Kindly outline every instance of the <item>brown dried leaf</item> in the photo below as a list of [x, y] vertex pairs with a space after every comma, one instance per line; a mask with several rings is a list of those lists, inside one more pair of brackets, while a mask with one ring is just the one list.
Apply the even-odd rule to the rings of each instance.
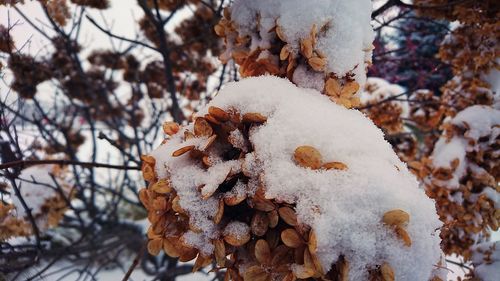
[[280, 52], [280, 56], [279, 54], [280, 60], [287, 60], [291, 52], [290, 51], [290, 47], [287, 43], [287, 45], [283, 46]]
[[294, 159], [296, 163], [300, 166], [307, 168], [315, 169], [319, 169], [321, 166], [322, 161], [322, 157], [318, 150], [311, 146], [300, 146], [295, 150], [294, 155]]

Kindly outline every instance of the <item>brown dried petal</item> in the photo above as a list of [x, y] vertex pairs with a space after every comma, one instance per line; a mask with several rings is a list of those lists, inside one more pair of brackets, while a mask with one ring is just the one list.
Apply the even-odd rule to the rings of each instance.
[[152, 255], [156, 256], [157, 255], [158, 255], [162, 247], [162, 239], [160, 238], [156, 239], [154, 239], [149, 241], [147, 245], [148, 252]]
[[312, 69], [319, 72], [324, 71], [326, 66], [327, 62], [326, 58], [312, 57], [308, 59], [308, 62]]
[[267, 215], [269, 219], [269, 226], [270, 228], [274, 228], [278, 225], [279, 221], [279, 216], [277, 211], [275, 210], [273, 210], [269, 212], [268, 211]]
[[245, 123], [256, 123], [261, 124], [266, 122], [268, 118], [259, 113], [245, 113], [242, 118], [242, 121]]
[[220, 240], [216, 240], [214, 241], [215, 251], [215, 257], [217, 264], [219, 267], [223, 267], [225, 266], [226, 258], [225, 245], [224, 241]]
[[302, 239], [296, 230], [292, 228], [289, 228], [281, 232], [281, 238], [284, 244], [289, 247], [292, 248], [296, 248], [300, 247], [303, 243]]
[[188, 145], [190, 146], [186, 146], [179, 149], [173, 152], [172, 155], [173, 157], [177, 157], [182, 155], [194, 149], [196, 147], [193, 145]]
[[244, 281], [268, 281], [269, 276], [270, 275], [259, 266], [252, 266], [245, 271], [244, 276]]
[[297, 216], [294, 210], [289, 207], [285, 207], [287, 206], [279, 208], [278, 213], [279, 211], [279, 216], [288, 224], [292, 226], [298, 225], [297, 224]]
[[342, 88], [340, 84], [337, 79], [333, 78], [330, 78], [326, 81], [325, 86], [325, 91], [327, 95], [332, 96], [340, 96], [340, 95]]
[[313, 147], [309, 146], [300, 146], [295, 150], [294, 155], [294, 159], [297, 164], [303, 167], [308, 168], [315, 169], [319, 169], [321, 166], [322, 161], [322, 157], [318, 150]]
[[359, 83], [355, 82], [356, 81], [351, 81], [344, 85], [344, 86], [341, 91], [341, 97], [350, 97], [356, 93], [359, 89], [360, 87]]
[[403, 228], [399, 226], [396, 226], [395, 230], [399, 238], [402, 239], [405, 245], [405, 246], [410, 247], [412, 243], [411, 240], [411, 239], [407, 231]]
[[395, 280], [394, 271], [391, 266], [387, 263], [383, 263], [381, 267], [381, 273], [383, 281], [393, 281]]
[[157, 193], [162, 194], [168, 193], [172, 191], [169, 180], [167, 179], [161, 179], [154, 183], [151, 188], [152, 190], [153, 191]]
[[348, 166], [341, 162], [329, 162], [322, 165], [322, 168], [328, 170], [332, 169], [339, 170], [347, 170]]
[[384, 213], [382, 220], [385, 224], [390, 225], [395, 225], [400, 226], [404, 225], [408, 223], [410, 218], [408, 213], [402, 210], [398, 209], [395, 209]]
[[163, 239], [163, 249], [167, 255], [174, 258], [179, 257], [181, 253], [179, 251], [175, 245], [175, 244], [170, 241], [167, 239]]
[[213, 130], [207, 120], [202, 117], [197, 117], [194, 122], [194, 133], [196, 137], [204, 136], [208, 137], [212, 135], [213, 134]]
[[222, 199], [220, 199], [219, 202], [218, 210], [213, 220], [215, 224], [219, 224], [222, 219], [224, 212], [224, 200]]
[[222, 109], [214, 106], [210, 106], [208, 110], [209, 114], [219, 121], [224, 122], [228, 121], [230, 117], [228, 113]]
[[251, 223], [251, 229], [253, 234], [257, 236], [261, 236], [265, 235], [268, 229], [269, 223], [269, 219], [266, 213], [264, 212], [257, 211], [252, 218]]
[[165, 122], [162, 127], [165, 134], [170, 135], [170, 136], [175, 134], [179, 131], [180, 127], [176, 122]]
[[312, 40], [309, 38], [305, 38], [300, 40], [300, 50], [303, 55], [307, 58], [311, 58], [313, 54], [313, 49]]
[[265, 240], [261, 239], [256, 242], [255, 247], [255, 255], [258, 262], [262, 264], [267, 265], [271, 263], [271, 259], [272, 257], [270, 248], [268, 242]]

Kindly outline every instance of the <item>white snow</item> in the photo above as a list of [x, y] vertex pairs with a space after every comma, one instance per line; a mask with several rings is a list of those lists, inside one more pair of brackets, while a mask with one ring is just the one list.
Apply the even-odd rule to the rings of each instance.
[[[57, 191], [50, 187], [56, 186], [50, 175], [54, 166], [52, 165], [38, 165], [23, 169], [19, 177], [21, 180], [16, 180], [16, 184], [18, 187], [24, 201], [31, 210], [32, 215], [42, 214], [41, 208], [48, 199], [57, 196]], [[15, 195], [12, 189], [12, 202], [15, 207], [18, 217], [25, 217], [27, 214], [19, 198]]]
[[[371, 62], [372, 46], [374, 35], [370, 22], [371, 18], [372, 4], [370, 0], [312, 0], [308, 1], [298, 0], [236, 0], [231, 6], [231, 19], [236, 23], [241, 36], [251, 35], [251, 51], [258, 48], [265, 49], [270, 47], [274, 34], [269, 32], [277, 23], [281, 26], [287, 41], [293, 49], [293, 53], [298, 53], [300, 46], [300, 39], [308, 37], [314, 24], [318, 29], [318, 40], [316, 46], [319, 51], [327, 57], [327, 72], [334, 72], [339, 78], [352, 71], [357, 82], [363, 85], [366, 79], [365, 67], [367, 62]], [[260, 20], [260, 32], [257, 37], [253, 32], [259, 16]], [[307, 81], [306, 85], [298, 85], [305, 88], [311, 82]]]
[[[328, 98], [314, 90], [298, 88], [287, 80], [269, 76], [246, 79], [236, 83], [227, 84], [197, 116], [205, 116], [209, 106], [237, 109], [241, 113], [257, 112], [268, 117], [266, 124], [250, 130], [250, 138], [255, 150], [246, 167], [256, 173], [264, 172], [262, 179], [266, 188], [266, 197], [295, 204], [299, 221], [312, 227], [318, 235], [318, 254], [325, 268], [330, 268], [340, 255], [344, 255], [350, 264], [349, 280], [367, 279], [367, 268], [387, 262], [394, 268], [397, 280], [428, 280], [441, 255], [439, 234], [436, 230], [441, 226], [433, 203], [418, 186], [417, 181], [395, 154], [379, 129], [359, 111], [346, 109], [330, 102]], [[210, 219], [217, 210], [217, 199], [202, 200], [197, 187], [211, 175], [192, 162], [188, 156], [171, 157], [172, 152], [183, 146], [182, 130], [150, 154], [156, 159], [156, 169], [159, 177], [170, 177], [172, 185], [179, 195], [182, 208], [198, 219], [197, 225], [201, 230], [196, 239], [190, 239], [197, 248], [206, 250], [206, 245], [222, 231]], [[295, 164], [293, 158], [294, 149], [302, 145], [311, 145], [320, 151], [324, 162], [338, 161], [348, 165], [348, 170], [312, 170], [303, 168]], [[412, 240], [412, 247], [406, 247], [390, 228], [381, 223], [382, 214], [393, 209], [402, 209], [411, 215], [407, 230]], [[313, 4], [298, 4], [307, 16], [311, 10], [318, 11]], [[275, 6], [282, 7], [276, 2], [270, 2]], [[238, 2], [237, 8], [245, 4]]]

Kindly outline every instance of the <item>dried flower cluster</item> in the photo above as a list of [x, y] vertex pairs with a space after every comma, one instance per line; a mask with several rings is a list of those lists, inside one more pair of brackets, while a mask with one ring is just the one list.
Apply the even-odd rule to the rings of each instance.
[[[363, 36], [370, 38], [360, 46], [361, 50], [341, 50], [345, 48], [341, 32], [333, 25], [340, 24], [333, 14], [333, 19], [323, 22], [308, 18], [305, 22], [312, 22], [307, 28], [307, 32], [302, 31], [304, 27], [293, 23], [287, 24], [280, 13], [274, 14], [268, 10], [275, 8], [279, 11], [279, 7], [267, 7], [258, 1], [250, 4], [243, 1], [238, 1], [233, 6], [224, 10], [224, 16], [215, 27], [216, 34], [224, 38], [226, 50], [220, 57], [223, 63], [227, 63], [232, 58], [240, 67], [239, 71], [242, 77], [258, 76], [266, 73], [282, 77], [286, 77], [301, 87], [313, 88], [329, 96], [331, 100], [348, 108], [360, 105], [359, 98], [354, 95], [360, 90], [360, 84], [364, 83], [365, 68], [371, 64], [371, 33]], [[349, 52], [355, 54], [359, 51], [362, 58], [356, 65], [352, 65], [348, 71], [341, 70], [345, 63], [326, 50], [335, 50], [343, 55]], [[298, 6], [289, 10], [297, 13], [297, 17], [315, 16], [304, 12], [294, 1], [285, 1], [272, 5]], [[325, 2], [317, 1], [310, 5], [317, 5], [314, 9], [335, 10]], [[255, 13], [254, 18], [250, 19], [245, 17], [246, 13]], [[362, 30], [363, 19], [355, 23], [359, 25]], [[328, 44], [336, 44], [335, 48]]]
[[15, 216], [13, 211], [14, 207], [12, 204], [6, 204], [0, 201], [0, 241], [5, 241], [11, 237], [22, 236], [27, 236], [31, 234], [30, 224], [24, 220], [20, 219]]
[[[49, 174], [53, 175], [65, 196], [72, 197], [70, 188], [63, 179], [65, 175], [65, 170], [55, 166], [48, 165], [44, 166], [27, 168], [21, 172], [21, 180], [16, 183], [22, 198], [30, 209], [29, 211], [35, 222], [39, 230], [43, 231], [47, 229], [58, 225], [67, 209], [67, 203], [58, 191], [53, 190], [43, 185], [50, 183], [52, 179]], [[12, 194], [12, 203], [0, 201], [0, 242], [12, 237], [33, 235], [33, 228], [28, 214], [20, 200], [15, 193], [12, 187], [7, 187], [6, 191]], [[40, 185], [31, 182], [35, 176]], [[39, 176], [41, 172], [44, 176]]]
[[429, 196], [436, 199], [439, 214], [445, 225], [441, 233], [443, 240], [443, 250], [447, 253], [459, 254], [470, 260], [472, 254], [472, 246], [488, 237], [490, 230], [498, 230], [500, 217], [496, 197], [499, 190], [497, 183], [500, 179], [500, 165], [498, 161], [500, 145], [500, 111], [484, 106], [473, 106], [459, 113], [456, 118], [445, 124], [445, 133], [438, 142], [430, 158], [424, 158], [420, 176], [424, 180]]
[[[143, 157], [142, 173], [149, 186], [140, 191], [140, 198], [147, 210], [151, 225], [148, 231], [148, 251], [155, 255], [162, 251], [185, 262], [196, 258], [194, 271], [213, 262], [217, 264], [216, 270], [225, 270], [226, 280], [292, 280], [301, 279], [322, 280], [354, 280], [359, 277], [371, 280], [395, 280], [395, 276], [403, 276], [405, 268], [394, 268], [393, 260], [383, 259], [363, 264], [347, 252], [331, 257], [332, 253], [347, 246], [337, 245], [338, 249], [319, 248], [330, 240], [321, 227], [316, 228], [304, 216], [319, 216], [326, 211], [325, 206], [306, 200], [306, 206], [298, 199], [294, 199], [285, 193], [275, 194], [270, 191], [273, 169], [265, 169], [267, 163], [271, 161], [255, 135], [270, 123], [276, 123], [276, 115], [266, 110], [259, 112], [247, 112], [236, 106], [219, 107], [210, 105], [197, 116], [191, 124], [184, 127], [172, 122], [164, 123], [163, 130], [168, 137], [157, 150]], [[307, 144], [295, 146], [287, 157], [300, 171], [319, 178], [348, 173], [355, 168], [342, 161], [325, 156], [318, 147]], [[380, 231], [391, 237], [381, 243], [393, 243], [400, 251], [415, 250], [414, 242], [421, 248], [424, 240], [429, 239], [416, 234], [410, 227], [410, 215], [407, 210], [389, 209], [382, 213], [374, 223]], [[283, 82], [269, 76], [253, 80], [243, 80], [244, 85], [254, 85], [246, 98], [256, 99], [265, 93], [274, 99], [287, 103], [269, 87], [258, 88], [252, 83], [281, 85], [275, 87], [282, 90], [292, 99], [292, 93], [286, 93]], [[227, 90], [216, 97], [220, 100], [238, 94]], [[391, 173], [406, 173], [397, 164], [390, 164]], [[312, 98], [301, 92], [296, 94], [302, 99]], [[273, 101], [268, 101], [265, 108], [274, 108]], [[440, 280], [429, 272], [421, 275]], [[344, 110], [336, 105], [327, 103], [327, 106]], [[328, 101], [315, 92], [321, 99], [320, 103]], [[238, 88], [238, 84], [233, 84], [233, 91]], [[331, 193], [322, 196], [336, 196]]]
[[[455, 77], [442, 88], [443, 93], [440, 100], [440, 108], [434, 107], [431, 113], [436, 118], [424, 118], [431, 121], [427, 127], [437, 126], [440, 113], [448, 117], [441, 126], [444, 131], [429, 157], [424, 157], [419, 165], [419, 176], [424, 181], [428, 195], [435, 199], [438, 212], [444, 224], [441, 233], [443, 250], [447, 254], [457, 254], [470, 261], [476, 253], [476, 244], [488, 241], [490, 232], [498, 229], [500, 219], [498, 205], [500, 170], [498, 159], [500, 124], [500, 112], [495, 104], [495, 95], [486, 75], [499, 69], [498, 60], [500, 53], [498, 41], [500, 26], [498, 22], [499, 8], [495, 1], [468, 1], [454, 5], [445, 6], [441, 9], [435, 9], [429, 16], [459, 21], [460, 25], [455, 28], [442, 43], [439, 54], [441, 59], [452, 66]], [[447, 1], [415, 1], [420, 5], [444, 5]], [[482, 263], [489, 263], [488, 259], [481, 261], [474, 259], [474, 265], [478, 268]], [[479, 271], [474, 270], [468, 273], [469, 277], [478, 277]], [[419, 116], [428, 116], [428, 112], [423, 113], [423, 108], [417, 111]], [[420, 118], [413, 118], [421, 124]], [[422, 9], [423, 14], [430, 9]]]

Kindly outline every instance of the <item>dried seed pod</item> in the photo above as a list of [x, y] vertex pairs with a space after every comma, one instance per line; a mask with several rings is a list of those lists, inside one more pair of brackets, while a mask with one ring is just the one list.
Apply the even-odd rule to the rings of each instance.
[[242, 121], [245, 123], [256, 123], [261, 124], [266, 122], [268, 118], [259, 113], [245, 113], [242, 118]]
[[213, 130], [209, 123], [208, 124], [207, 120], [202, 117], [197, 117], [194, 122], [194, 133], [196, 137], [204, 136], [208, 137], [212, 135], [213, 134]]
[[405, 245], [405, 246], [410, 247], [412, 243], [411, 240], [411, 239], [407, 231], [403, 228], [399, 226], [396, 226], [395, 231], [399, 238], [402, 239]]
[[410, 218], [408, 213], [402, 210], [398, 209], [395, 209], [384, 213], [382, 220], [385, 224], [390, 225], [398, 226], [402, 226], [408, 223]]
[[294, 210], [289, 207], [287, 207], [286, 206], [278, 209], [279, 216], [288, 224], [292, 226], [298, 225], [297, 224], [297, 216]]
[[221, 122], [225, 122], [229, 120], [229, 118], [230, 118], [228, 113], [222, 109], [214, 106], [210, 106], [208, 110], [209, 115], [213, 117], [217, 120]]
[[308, 168], [315, 169], [319, 169], [321, 166], [322, 161], [322, 157], [318, 150], [311, 146], [299, 146], [299, 147], [295, 149], [294, 155], [294, 159], [297, 164], [303, 167]]
[[391, 266], [387, 263], [383, 263], [380, 269], [383, 281], [393, 281], [395, 280], [394, 271]]
[[271, 263], [271, 261], [272, 257], [270, 248], [268, 242], [265, 240], [261, 239], [256, 242], [255, 247], [255, 256], [258, 262], [262, 264], [267, 265]]
[[172, 155], [173, 157], [177, 157], [182, 155], [194, 149], [196, 147], [193, 145], [188, 145], [190, 146], [186, 146], [179, 149], [173, 152]]
[[338, 170], [347, 170], [348, 166], [341, 162], [327, 162], [329, 163], [325, 163], [320, 167], [327, 170], [333, 169]]
[[164, 133], [171, 136], [175, 134], [179, 131], [180, 127], [176, 122], [164, 122], [162, 128], [163, 126], [163, 129]]
[[281, 238], [284, 244], [287, 246], [291, 248], [297, 248], [304, 244], [302, 239], [296, 230], [292, 228], [290, 228], [281, 232]]

